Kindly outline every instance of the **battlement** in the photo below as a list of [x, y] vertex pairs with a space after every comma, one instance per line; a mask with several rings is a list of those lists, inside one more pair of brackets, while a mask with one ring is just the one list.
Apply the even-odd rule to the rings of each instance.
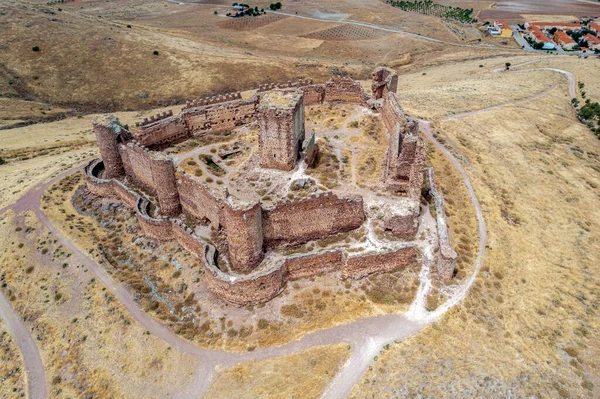
[[173, 112], [174, 111], [170, 110], [162, 113], [157, 114], [153, 116], [150, 116], [150, 118], [144, 118], [144, 120], [138, 124], [142, 127], [143, 127], [156, 122], [167, 118], [173, 116]]
[[277, 89], [296, 88], [300, 88], [306, 86], [313, 85], [313, 79], [300, 79], [296, 81], [290, 81], [283, 83], [278, 84], [274, 83], [262, 84], [258, 86], [257, 92], [261, 93], [262, 92], [269, 91]]
[[185, 106], [182, 109], [182, 110], [210, 105], [232, 101], [242, 99], [241, 92], [233, 92], [226, 94], [200, 98], [195, 100], [187, 101]]

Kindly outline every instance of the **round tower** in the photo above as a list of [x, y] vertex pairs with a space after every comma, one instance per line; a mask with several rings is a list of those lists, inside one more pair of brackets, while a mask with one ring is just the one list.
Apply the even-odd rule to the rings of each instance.
[[262, 210], [259, 202], [254, 205], [247, 208], [236, 209], [226, 202], [223, 208], [223, 213], [229, 251], [229, 259], [231, 268], [236, 271], [243, 272], [249, 272], [256, 268], [261, 262], [263, 255], [263, 243]]
[[118, 143], [122, 140], [121, 135], [124, 131], [124, 129], [117, 118], [112, 115], [99, 117], [93, 120], [93, 129], [97, 139], [99, 150], [103, 160], [104, 168], [104, 173], [103, 178], [109, 179], [124, 176], [125, 173], [120, 153], [119, 154]]

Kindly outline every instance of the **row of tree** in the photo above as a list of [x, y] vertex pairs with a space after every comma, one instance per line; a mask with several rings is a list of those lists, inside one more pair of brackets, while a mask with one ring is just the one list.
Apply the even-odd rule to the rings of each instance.
[[447, 6], [435, 3], [431, 0], [425, 0], [423, 1], [387, 1], [387, 3], [404, 11], [418, 12], [419, 13], [457, 21], [467, 23], [474, 23], [478, 21], [472, 17], [473, 9], [465, 9], [458, 7]]

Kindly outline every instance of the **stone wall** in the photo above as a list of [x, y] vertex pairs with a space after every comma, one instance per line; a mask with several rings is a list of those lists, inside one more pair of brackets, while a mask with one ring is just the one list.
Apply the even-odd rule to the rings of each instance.
[[374, 99], [379, 99], [385, 97], [389, 92], [396, 93], [397, 89], [398, 80], [398, 76], [397, 72], [389, 68], [383, 67], [379, 67], [373, 72], [372, 79], [372, 95]]
[[439, 247], [437, 267], [437, 272], [440, 277], [444, 279], [452, 279], [456, 265], [457, 253], [451, 248], [447, 222], [443, 194], [438, 191], [433, 168], [431, 167], [426, 169], [427, 181], [429, 191], [434, 200], [436, 215], [438, 238]]
[[264, 95], [258, 108], [259, 136], [259, 157], [261, 167], [290, 171], [296, 166], [298, 156], [305, 136], [304, 121], [304, 99], [302, 90], [276, 90]]
[[295, 88], [299, 88], [309, 86], [313, 84], [312, 79], [300, 79], [296, 81], [289, 81], [285, 83], [279, 83], [281, 84], [274, 83], [260, 84], [257, 90], [259, 93], [262, 92], [278, 89]]
[[124, 176], [125, 172], [118, 146], [121, 140], [119, 136], [123, 128], [117, 118], [113, 116], [105, 116], [93, 119], [93, 128], [97, 141], [100, 153], [104, 161], [104, 174], [107, 179]]
[[180, 213], [180, 207], [179, 196], [176, 188], [175, 169], [173, 162], [162, 153], [153, 152], [142, 146], [137, 141], [133, 140], [125, 144], [120, 144], [119, 149], [123, 162], [126, 175], [136, 183], [157, 197], [161, 211], [165, 215], [173, 216]]
[[348, 257], [347, 264], [344, 270], [344, 275], [353, 279], [358, 279], [372, 274], [396, 271], [404, 268], [415, 262], [417, 257], [416, 251], [414, 247], [410, 246], [395, 251], [383, 253], [375, 252], [368, 254], [356, 255]]
[[294, 280], [311, 277], [323, 273], [329, 273], [339, 271], [341, 271], [345, 265], [345, 260], [344, 251], [340, 250], [331, 250], [313, 254], [292, 256], [286, 259], [285, 264], [287, 268], [288, 276], [288, 280]]
[[143, 125], [135, 134], [136, 138], [143, 146], [150, 147], [157, 147], [169, 145], [178, 142], [183, 141], [191, 136], [183, 119], [180, 115], [163, 118], [155, 123], [151, 121], [147, 124]]
[[204, 97], [199, 99], [190, 101], [186, 101], [186, 105], [182, 109], [184, 110], [190, 108], [194, 108], [209, 105], [243, 99], [240, 92], [234, 92], [223, 95], [220, 95], [208, 97]]
[[309, 106], [323, 103], [325, 99], [325, 89], [324, 85], [310, 85], [302, 87], [304, 94], [304, 102], [305, 106]]
[[181, 115], [185, 122], [191, 136], [201, 135], [206, 132], [220, 132], [233, 129], [238, 126], [255, 121], [256, 115], [256, 109], [259, 100], [258, 96], [255, 96], [247, 100], [238, 100], [195, 108], [186, 109]]
[[[406, 123], [406, 115], [399, 101], [398, 96], [394, 93], [389, 93], [383, 97], [383, 103], [382, 107], [381, 112], [382, 121], [386, 131], [390, 132], [394, 131], [398, 129], [398, 123], [403, 127]], [[404, 133], [403, 129], [400, 133]]]
[[147, 237], [157, 241], [169, 241], [175, 238], [174, 237], [172, 226], [172, 222], [170, 219], [154, 218], [149, 215], [148, 208], [150, 204], [148, 200], [143, 198], [139, 197], [136, 204], [136, 214], [142, 233]]
[[330, 192], [317, 194], [307, 198], [290, 201], [285, 200], [277, 203], [275, 207], [263, 210], [263, 227], [265, 244], [270, 247], [285, 244], [299, 244], [314, 239], [324, 238], [330, 235], [355, 229], [361, 226], [365, 219], [362, 197], [358, 196], [339, 197]]
[[215, 248], [211, 245], [206, 244], [203, 260], [205, 267], [205, 275], [209, 288], [217, 297], [233, 304], [242, 306], [267, 302], [279, 294], [284, 288], [286, 281], [286, 268], [282, 260], [275, 262], [263, 272], [248, 276], [239, 277], [226, 274], [221, 271], [216, 263], [217, 256]]
[[181, 169], [177, 170], [177, 189], [181, 203], [182, 208], [184, 212], [200, 220], [208, 219], [214, 228], [218, 228], [221, 224], [221, 215], [222, 201], [203, 183], [194, 177], [190, 176]]
[[236, 208], [227, 202], [225, 202], [222, 208], [222, 214], [225, 228], [227, 232], [227, 240], [229, 256], [229, 261], [232, 269], [242, 272], [248, 272], [256, 268], [262, 259], [263, 251], [263, 229], [260, 203], [245, 207]]
[[334, 77], [333, 79], [326, 82], [325, 85], [325, 92], [324, 101], [335, 103], [354, 103], [363, 105], [367, 105], [368, 96], [359, 82], [347, 77]]

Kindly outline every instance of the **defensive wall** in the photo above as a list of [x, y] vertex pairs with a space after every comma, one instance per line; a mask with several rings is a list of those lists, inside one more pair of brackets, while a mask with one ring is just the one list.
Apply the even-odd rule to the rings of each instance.
[[[143, 234], [158, 241], [174, 240], [203, 260], [209, 289], [216, 295], [232, 303], [241, 305], [266, 301], [280, 293], [287, 281], [337, 271], [350, 278], [360, 278], [370, 274], [392, 271], [405, 267], [415, 261], [417, 255], [413, 245], [385, 252], [372, 252], [349, 255], [342, 249], [285, 258], [274, 258], [270, 250], [279, 246], [292, 246], [360, 227], [366, 219], [361, 196], [338, 196], [329, 192], [291, 201], [283, 199], [270, 208], [264, 208], [261, 203], [242, 203], [229, 195], [216, 193], [198, 179], [175, 167], [172, 161], [162, 153], [151, 149], [203, 134], [227, 130], [259, 119], [266, 112], [261, 100], [272, 88], [300, 93], [303, 101], [293, 101], [289, 113], [283, 118], [286, 131], [292, 132], [288, 145], [296, 151], [301, 138], [294, 124], [296, 119], [305, 117], [298, 104], [315, 104], [325, 102], [353, 103], [369, 106], [373, 101], [359, 83], [349, 78], [335, 78], [321, 85], [305, 80], [274, 86], [261, 86], [257, 95], [245, 100], [237, 93], [189, 102], [179, 115], [167, 112], [143, 121], [135, 137], [112, 116], [93, 122], [102, 158], [86, 165], [85, 174], [89, 189], [97, 195], [117, 197], [135, 210]], [[383, 103], [378, 105], [390, 143], [386, 157], [385, 179], [386, 187], [416, 199], [420, 196], [423, 174], [424, 149], [416, 122], [404, 114], [394, 90], [398, 78], [386, 70], [374, 73], [373, 94], [383, 98]], [[208, 220], [215, 229], [225, 229], [228, 266], [232, 273], [223, 271], [216, 262], [216, 249], [201, 240], [178, 218], [182, 213], [197, 220]], [[408, 212], [404, 215], [385, 221], [386, 227], [399, 237], [412, 239], [418, 228], [418, 212]], [[306, 160], [315, 156], [314, 134], [302, 144]], [[439, 267], [440, 275], [447, 276], [448, 262], [452, 255], [447, 249]], [[152, 197], [156, 197], [157, 207], [151, 207]], [[133, 190], [129, 183], [142, 189]]]
[[[371, 274], [399, 270], [409, 266], [416, 261], [416, 250], [411, 246], [381, 253], [368, 253], [350, 256], [342, 249], [292, 256], [287, 258], [267, 257], [259, 267], [245, 275], [234, 275], [224, 272], [216, 262], [217, 254], [216, 248], [201, 239], [178, 218], [167, 218], [150, 214], [150, 199], [128, 188], [117, 179], [104, 179], [98, 176], [103, 170], [102, 160], [97, 159], [90, 162], [84, 169], [85, 180], [90, 191], [100, 196], [116, 197], [134, 209], [142, 233], [149, 238], [158, 241], [166, 241], [175, 240], [185, 249], [202, 260], [209, 289], [219, 298], [236, 305], [245, 305], [266, 302], [281, 293], [288, 281], [312, 277], [326, 273], [339, 272], [350, 278], [361, 278]], [[330, 194], [314, 198], [330, 200], [334, 196]], [[235, 210], [243, 214], [247, 209]], [[310, 198], [307, 203], [314, 202]]]

